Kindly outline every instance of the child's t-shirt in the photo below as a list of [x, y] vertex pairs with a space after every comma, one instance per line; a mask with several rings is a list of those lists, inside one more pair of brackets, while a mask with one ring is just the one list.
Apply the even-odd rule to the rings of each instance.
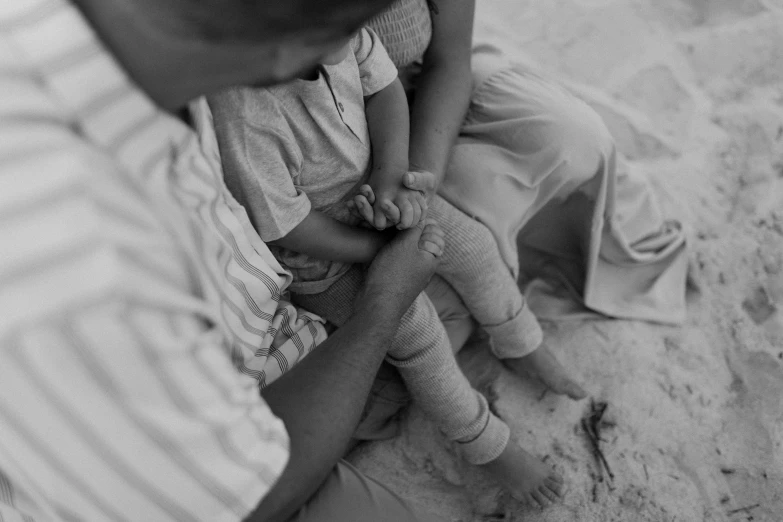
[[[352, 40], [353, 53], [337, 65], [320, 67], [317, 80], [295, 80], [288, 84], [261, 88], [234, 88], [209, 97], [227, 186], [240, 203], [244, 205], [262, 239], [267, 242], [283, 237], [304, 220], [312, 208], [342, 222], [357, 226], [359, 222], [348, 210], [347, 203], [365, 180], [371, 166], [371, 148], [363, 98], [382, 90], [396, 79], [397, 71], [372, 29], [362, 29]], [[315, 259], [289, 250], [271, 246], [272, 251], [280, 262], [294, 274], [291, 290], [300, 293], [318, 293], [325, 290], [349, 269], [349, 264]]]

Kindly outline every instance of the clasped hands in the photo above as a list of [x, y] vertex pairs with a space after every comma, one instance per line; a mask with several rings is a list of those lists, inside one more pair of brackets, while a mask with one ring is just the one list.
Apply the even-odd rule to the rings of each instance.
[[427, 219], [427, 203], [434, 194], [437, 186], [437, 177], [426, 170], [408, 171], [401, 177], [401, 181], [387, 179], [375, 182], [371, 179], [359, 188], [359, 193], [347, 204], [354, 214], [364, 220], [366, 225], [381, 231], [393, 226], [398, 230], [406, 230], [421, 224], [422, 232], [419, 244], [420, 249], [428, 251], [437, 257], [441, 255], [444, 247], [443, 235], [442, 231], [433, 220]]

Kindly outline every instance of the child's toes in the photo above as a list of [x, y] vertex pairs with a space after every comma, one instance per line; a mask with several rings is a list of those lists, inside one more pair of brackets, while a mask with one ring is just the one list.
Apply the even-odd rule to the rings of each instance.
[[559, 497], [562, 497], [564, 490], [564, 485], [562, 481], [559, 482], [551, 478], [547, 478], [544, 483], [547, 489], [551, 490], [553, 493]]
[[548, 498], [541, 493], [537, 490], [533, 490], [530, 494], [541, 508], [547, 508], [551, 503]]
[[551, 503], [557, 502], [560, 496], [556, 494], [547, 487], [545, 486], [541, 486], [538, 491]]
[[525, 494], [520, 500], [526, 505], [531, 507], [534, 508], [540, 508], [540, 506], [537, 502], [531, 495], [532, 494]]

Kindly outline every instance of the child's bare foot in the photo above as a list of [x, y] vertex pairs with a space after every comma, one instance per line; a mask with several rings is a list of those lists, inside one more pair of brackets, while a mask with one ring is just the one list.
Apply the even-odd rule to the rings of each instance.
[[576, 401], [584, 398], [588, 395], [583, 388], [572, 378], [551, 352], [546, 345], [542, 344], [536, 350], [524, 357], [508, 359], [503, 359], [504, 364], [517, 374], [531, 376], [538, 379], [556, 394], [565, 395]]
[[516, 499], [534, 506], [546, 507], [560, 499], [564, 491], [564, 482], [561, 476], [538, 459], [520, 447], [512, 438], [503, 452], [497, 459], [481, 466], [492, 474], [509, 492]]

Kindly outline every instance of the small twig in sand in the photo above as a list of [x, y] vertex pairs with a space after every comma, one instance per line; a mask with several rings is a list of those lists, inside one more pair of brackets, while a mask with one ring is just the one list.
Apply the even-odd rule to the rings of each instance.
[[599, 402], [591, 401], [589, 415], [581, 420], [581, 425], [589, 439], [594, 456], [598, 462], [601, 469], [606, 471], [610, 479], [610, 481], [614, 479], [614, 475], [610, 467], [600, 446], [601, 441], [600, 432], [602, 425], [601, 421], [608, 405], [604, 402]]
[[758, 507], [760, 507], [760, 503], [756, 503], [756, 504], [751, 505], [731, 510], [727, 512], [727, 515], [731, 515], [742, 512], [749, 512], [754, 509]]

